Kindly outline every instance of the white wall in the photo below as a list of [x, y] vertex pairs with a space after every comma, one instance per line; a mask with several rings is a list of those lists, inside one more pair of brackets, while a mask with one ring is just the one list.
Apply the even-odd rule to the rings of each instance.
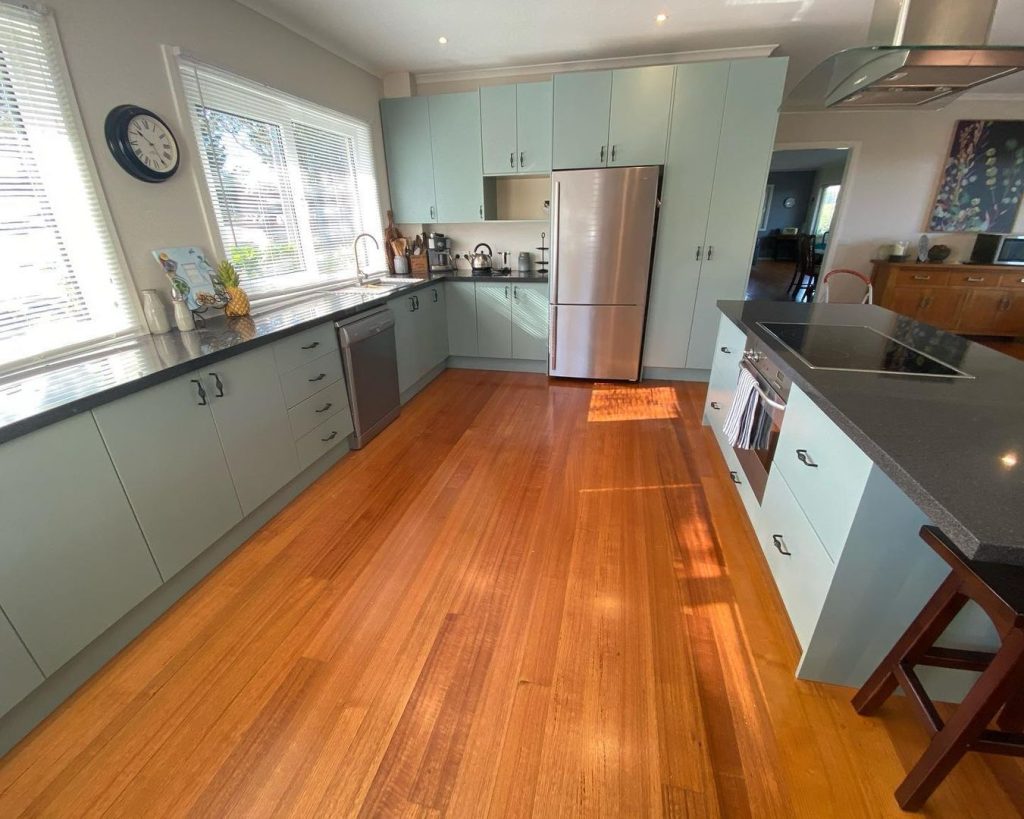
[[[878, 246], [902, 239], [915, 244], [929, 220], [940, 175], [950, 146], [955, 122], [960, 119], [1024, 119], [1024, 99], [975, 100], [960, 100], [939, 111], [859, 112], [826, 112], [783, 114], [780, 118], [775, 145], [829, 142], [859, 146], [844, 192], [840, 224], [833, 231], [834, 252], [831, 267], [848, 267], [869, 273]], [[954, 250], [953, 259], [968, 258], [974, 239], [973, 234], [929, 234], [933, 243], [944, 243]], [[1024, 232], [1024, 213], [1018, 217], [1015, 232]]]
[[[378, 109], [382, 83], [371, 75], [232, 0], [44, 0], [54, 12], [75, 92], [102, 186], [136, 286], [166, 288], [166, 281], [150, 254], [151, 249], [167, 246], [198, 245], [216, 252], [216, 227], [204, 217], [202, 199], [194, 179], [199, 170], [190, 124], [179, 120], [161, 45], [178, 46], [192, 55], [285, 91], [368, 121], [372, 125], [382, 203], [388, 201]], [[155, 186], [130, 177], [115, 163], [105, 145], [103, 130], [105, 116], [112, 107], [129, 102], [150, 108], [168, 122], [177, 135], [182, 153], [181, 168], [174, 178]]]

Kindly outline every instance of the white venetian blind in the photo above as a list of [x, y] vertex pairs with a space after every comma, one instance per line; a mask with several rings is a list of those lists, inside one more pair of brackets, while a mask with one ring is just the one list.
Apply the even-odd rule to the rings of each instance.
[[354, 278], [356, 267], [350, 244], [362, 231], [380, 235], [381, 223], [370, 130], [366, 123], [196, 61], [180, 57], [181, 76], [222, 241], [250, 294], [261, 295], [290, 291], [334, 279]]
[[105, 339], [141, 332], [138, 312], [89, 171], [58, 44], [51, 22], [43, 12], [0, 3], [0, 371]]

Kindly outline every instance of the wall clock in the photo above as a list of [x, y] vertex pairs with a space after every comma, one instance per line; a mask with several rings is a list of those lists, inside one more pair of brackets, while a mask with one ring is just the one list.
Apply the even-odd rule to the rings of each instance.
[[785, 208], [793, 208], [796, 203], [795, 197], [788, 197], [784, 200], [783, 204]]
[[105, 121], [105, 135], [108, 147], [118, 164], [131, 175], [145, 182], [154, 183], [165, 181], [175, 173], [179, 164], [179, 149], [173, 134], [164, 121], [147, 109], [133, 105], [120, 105], [110, 110]]

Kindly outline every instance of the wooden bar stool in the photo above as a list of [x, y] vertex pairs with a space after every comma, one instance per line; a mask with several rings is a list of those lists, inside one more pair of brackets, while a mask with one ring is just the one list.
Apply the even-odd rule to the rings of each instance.
[[[950, 566], [952, 571], [852, 701], [860, 715], [872, 715], [900, 685], [932, 737], [927, 749], [894, 793], [903, 810], [917, 811], [967, 751], [1024, 756], [1024, 629], [1024, 567], [970, 561], [936, 527], [923, 526], [919, 534]], [[976, 602], [991, 618], [1001, 638], [1001, 647], [994, 653], [938, 647], [933, 644], [970, 599]], [[944, 722], [914, 671], [917, 664], [982, 672], [949, 721]], [[988, 728], [1001, 709], [997, 722], [999, 731]]]

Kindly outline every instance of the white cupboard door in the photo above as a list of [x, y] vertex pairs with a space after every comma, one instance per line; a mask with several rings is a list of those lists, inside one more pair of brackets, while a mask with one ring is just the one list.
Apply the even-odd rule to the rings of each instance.
[[511, 359], [512, 351], [511, 301], [511, 285], [499, 283], [476, 283], [477, 319], [479, 356], [484, 357]]
[[518, 283], [513, 285], [512, 312], [512, 357], [516, 359], [538, 361], [547, 359], [548, 341], [548, 324], [549, 304], [548, 287], [546, 283]]
[[485, 175], [506, 175], [516, 173], [518, 169], [517, 120], [517, 91], [515, 83], [510, 85], [485, 86], [480, 89], [481, 138], [483, 154], [483, 171]]
[[705, 241], [729, 72], [729, 62], [683, 64], [676, 67], [677, 73], [668, 152], [662, 183], [662, 199], [652, 279], [643, 364], [648, 367], [685, 368], [691, 325], [705, 247]]
[[448, 336], [448, 327], [445, 294], [445, 289], [441, 282], [419, 291], [421, 304], [425, 310], [425, 331], [426, 335], [425, 348], [427, 358], [424, 370], [426, 372], [444, 363], [449, 355]]
[[522, 83], [516, 86], [517, 92], [517, 134], [518, 152], [516, 158], [519, 173], [541, 174], [549, 173], [552, 166], [552, 81], [534, 83]]
[[201, 370], [152, 387], [94, 410], [94, 415], [116, 469], [164, 580], [169, 579], [242, 519], [242, 513], [209, 404], [212, 397], [204, 385], [199, 393], [206, 370]]
[[608, 71], [587, 71], [555, 75], [553, 83], [553, 124], [552, 169], [594, 168], [607, 166], [608, 158], [608, 127], [611, 99], [612, 72]]
[[622, 69], [613, 71], [609, 135], [608, 166], [652, 165], [665, 163], [675, 67], [670, 65]]
[[445, 286], [445, 295], [449, 354], [453, 356], [475, 357], [479, 354], [477, 324], [476, 286], [470, 280], [460, 282], [448, 282]]
[[754, 249], [786, 72], [787, 57], [731, 61], [705, 249], [687, 356], [687, 368], [709, 369], [711, 365], [719, 315], [715, 302], [724, 299], [743, 299], [753, 260]]
[[398, 297], [389, 301], [388, 306], [392, 311], [395, 322], [395, 336], [399, 389], [400, 393], [404, 392], [416, 382], [420, 366], [420, 355], [417, 334], [418, 319], [416, 314], [415, 299], [413, 294]]

